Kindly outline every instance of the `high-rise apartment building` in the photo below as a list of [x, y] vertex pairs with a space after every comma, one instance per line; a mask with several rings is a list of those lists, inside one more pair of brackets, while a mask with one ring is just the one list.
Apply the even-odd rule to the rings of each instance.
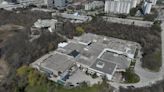
[[143, 8], [144, 14], [150, 14], [153, 3], [151, 2], [144, 2]]
[[136, 7], [137, 4], [137, 0], [107, 0], [105, 3], [105, 12], [108, 13], [123, 13], [128, 14], [130, 11], [130, 9]]
[[152, 4], [152, 5], [156, 5], [157, 0], [148, 0], [153, 3]]

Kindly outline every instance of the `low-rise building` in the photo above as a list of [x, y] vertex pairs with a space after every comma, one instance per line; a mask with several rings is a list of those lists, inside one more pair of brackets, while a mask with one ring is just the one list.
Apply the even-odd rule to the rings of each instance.
[[11, 3], [10, 3], [6, 1], [2, 0], [2, 3], [0, 0], [0, 8], [3, 9], [12, 11], [14, 9], [19, 8], [23, 8], [23, 6], [19, 4], [18, 5]]
[[[95, 74], [98, 76], [106, 76], [108, 80], [112, 80], [113, 76], [115, 72], [122, 72], [126, 70], [130, 65], [131, 63], [135, 58], [137, 53], [138, 53], [140, 45], [137, 43], [114, 38], [104, 37], [106, 36], [100, 36], [89, 33], [85, 34], [80, 37], [77, 37], [72, 40], [70, 40], [66, 43], [63, 43], [59, 44], [58, 49], [51, 53], [42, 57], [32, 64], [33, 67], [39, 69], [40, 71], [41, 67], [47, 70], [44, 71], [48, 73], [50, 69], [50, 75], [57, 75], [57, 80], [55, 81], [62, 80], [65, 84], [67, 81], [67, 79], [65, 76], [63, 81], [63, 77], [59, 76], [61, 75], [68, 75], [67, 77], [68, 77], [73, 74], [68, 73], [72, 72], [70, 68], [74, 66], [75, 66], [92, 75]], [[70, 71], [66, 73], [64, 71]]]
[[44, 28], [48, 28], [49, 31], [52, 32], [56, 29], [56, 25], [58, 22], [58, 21], [54, 19], [48, 20], [50, 19], [43, 19], [45, 20], [38, 19], [34, 24], [33, 28], [34, 27], [39, 29]]
[[133, 25], [143, 27], [151, 27], [153, 24], [153, 22], [149, 21], [136, 20], [132, 19], [125, 19], [121, 18], [109, 17], [103, 17], [105, 21], [106, 21], [114, 23], [124, 24], [129, 25]]
[[44, 5], [50, 7], [52, 7], [61, 8], [66, 6], [66, 0], [17, 0], [17, 3], [21, 4], [25, 6], [27, 6], [31, 4], [34, 5], [40, 6]]
[[39, 38], [42, 32], [48, 32], [48, 31], [52, 33], [56, 31], [59, 31], [60, 27], [61, 24], [62, 26], [62, 22], [60, 22], [54, 19], [45, 19], [41, 20], [43, 19], [38, 19], [31, 28], [30, 33], [30, 35], [29, 33], [31, 40], [30, 38], [31, 43], [32, 41]]
[[30, 4], [41, 6], [39, 5], [44, 5], [44, 3], [45, 5], [44, 0], [17, 0], [17, 4], [18, 3], [25, 6], [32, 5]]
[[95, 10], [93, 9], [104, 7], [104, 2], [102, 1], [92, 1], [94, 2], [89, 2], [85, 4], [85, 10]]
[[54, 77], [55, 80], [53, 80], [57, 82], [58, 81], [65, 83], [66, 80], [68, 75], [70, 72], [71, 67], [73, 67], [75, 63], [75, 59], [74, 61], [73, 57], [66, 55], [63, 54], [58, 52], [53, 52], [48, 55], [45, 55], [45, 56], [39, 59], [37, 60], [39, 61], [34, 62], [32, 65], [32, 67], [34, 67], [41, 71], [46, 73], [51, 80], [52, 77], [52, 81]]
[[74, 23], [81, 23], [89, 21], [93, 20], [92, 19], [92, 17], [90, 16], [81, 15], [77, 14], [73, 14], [63, 13], [52, 13], [52, 16], [58, 16], [69, 20]]

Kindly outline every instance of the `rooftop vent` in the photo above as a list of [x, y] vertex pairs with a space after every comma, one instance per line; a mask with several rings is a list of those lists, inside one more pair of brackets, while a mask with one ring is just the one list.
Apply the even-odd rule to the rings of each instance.
[[94, 38], [93, 42], [97, 42], [96, 38], [95, 40]]
[[105, 36], [103, 40], [107, 40], [107, 38]]
[[127, 47], [126, 49], [126, 53], [130, 52], [131, 50], [131, 49]]
[[98, 63], [97, 61], [96, 67], [101, 68], [103, 68], [105, 64], [104, 62], [100, 61]]
[[115, 57], [118, 57], [118, 54], [114, 54]]
[[84, 48], [85, 51], [88, 51], [88, 48]]
[[74, 57], [75, 58], [80, 54], [77, 50], [73, 50], [72, 52], [67, 55], [69, 55]]

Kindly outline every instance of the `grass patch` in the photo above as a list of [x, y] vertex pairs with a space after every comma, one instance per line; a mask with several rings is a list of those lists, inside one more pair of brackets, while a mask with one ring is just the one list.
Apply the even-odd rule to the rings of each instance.
[[138, 75], [136, 74], [129, 68], [130, 69], [126, 69], [126, 71], [123, 75], [125, 79], [125, 83], [136, 83], [140, 81], [140, 79]]
[[99, 85], [95, 85], [91, 87], [82, 87], [70, 89], [60, 88], [59, 87], [58, 92], [99, 92], [101, 88], [100, 87]]
[[83, 85], [83, 86], [70, 89], [67, 89], [62, 86], [54, 86], [54, 88], [51, 86], [54, 84], [48, 85], [44, 84], [42, 85], [30, 86], [26, 87], [26, 91], [24, 92], [101, 92], [104, 88], [108, 89], [110, 89], [105, 87], [107, 87], [105, 83], [105, 86], [103, 82], [102, 84], [96, 84], [91, 87], [87, 86], [88, 85]]
[[[88, 86], [85, 82], [80, 84], [80, 86], [70, 89], [66, 88], [62, 85], [60, 85], [52, 81], [49, 81], [46, 76], [45, 74], [42, 74], [37, 71], [36, 70], [31, 68], [27, 66], [24, 66], [20, 67], [17, 71], [17, 78], [18, 76], [20, 80], [18, 82], [19, 86], [18, 84], [15, 89], [17, 90], [13, 92], [113, 92], [110, 90], [112, 90], [109, 85], [109, 83], [108, 85], [105, 79], [101, 84], [99, 83], [92, 86]], [[25, 91], [22, 91], [23, 90]]]
[[161, 53], [162, 55], [161, 51], [157, 51], [152, 54], [145, 57], [143, 61], [142, 67], [146, 68], [154, 72], [156, 72], [160, 71], [160, 67], [162, 66], [162, 57]]
[[136, 61], [131, 61], [130, 67], [131, 66], [135, 66]]
[[26, 88], [26, 92], [48, 92], [47, 87], [42, 85], [39, 86], [39, 85], [35, 86], [29, 86]]

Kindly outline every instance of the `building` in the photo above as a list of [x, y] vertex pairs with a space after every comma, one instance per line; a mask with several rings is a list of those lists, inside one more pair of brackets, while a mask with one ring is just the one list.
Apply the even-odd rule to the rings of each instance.
[[104, 2], [102, 1], [92, 1], [94, 2], [89, 2], [85, 4], [85, 10], [93, 10], [97, 8], [100, 8], [104, 6]]
[[148, 0], [153, 3], [152, 4], [152, 5], [156, 5], [157, 1], [158, 0]]
[[92, 19], [92, 17], [90, 16], [80, 15], [76, 13], [75, 14], [61, 13], [52, 13], [52, 15], [53, 17], [58, 16], [62, 17], [62, 18], [70, 20], [72, 23], [81, 23], [85, 22], [93, 20]]
[[44, 5], [44, 3], [45, 5], [44, 0], [17, 0], [17, 4], [18, 2], [19, 4], [27, 6], [31, 4], [41, 6], [39, 5]]
[[38, 19], [31, 28], [30, 33], [29, 31], [30, 35], [29, 33], [30, 37], [30, 42], [31, 42], [36, 39], [38, 39], [43, 32], [48, 32], [52, 33], [58, 31], [59, 31], [59, 26], [61, 29], [60, 25], [62, 25], [62, 23], [54, 19], [45, 19], [41, 20], [43, 19]]
[[104, 15], [103, 19], [104, 17], [104, 20], [109, 22], [116, 23], [129, 25], [133, 25], [143, 27], [151, 27], [153, 24], [153, 22], [149, 21], [145, 21], [133, 19], [127, 19], [112, 17], [105, 17]]
[[66, 5], [66, 0], [54, 0], [54, 3], [55, 7], [59, 8], [67, 6]]
[[66, 81], [68, 74], [72, 71], [68, 71], [74, 66], [75, 62], [73, 58], [73, 57], [66, 55], [63, 54], [58, 52], [53, 52], [48, 55], [45, 55], [45, 56], [39, 59], [37, 60], [39, 61], [34, 62], [32, 65], [32, 67], [34, 67], [39, 70], [46, 73], [49, 78], [50, 79], [54, 81], [59, 82], [63, 84], [65, 83], [65, 79]]
[[152, 6], [152, 2], [144, 2], [144, 4], [142, 8], [143, 8], [144, 14], [144, 15], [149, 14], [150, 14]]
[[56, 24], [57, 26], [58, 21], [54, 19], [49, 20], [47, 19], [43, 20], [39, 19], [34, 23], [34, 27], [39, 29], [44, 28], [48, 28], [49, 31], [52, 32], [56, 29]]
[[11, 11], [14, 9], [19, 8], [24, 8], [22, 7], [24, 6], [15, 4], [5, 1], [1, 0], [3, 1], [0, 3], [0, 8]]
[[17, 0], [17, 3], [19, 3], [23, 5], [27, 6], [31, 4], [39, 6], [44, 5], [50, 7], [55, 7], [60, 8], [66, 6], [66, 0]]
[[0, 5], [3, 1], [5, 0], [0, 0]]
[[46, 7], [54, 7], [54, 0], [44, 0], [44, 4], [48, 6]]
[[72, 40], [70, 40], [66, 43], [62, 43], [58, 45], [58, 49], [44, 56], [33, 63], [32, 62], [32, 67], [36, 68], [40, 70], [41, 69], [50, 74], [50, 76], [56, 76], [57, 81], [62, 79], [62, 81], [67, 82], [66, 77], [62, 77], [70, 74], [71, 70], [75, 70], [71, 67], [75, 67], [75, 66], [92, 75], [95, 74], [98, 76], [106, 76], [108, 80], [112, 80], [113, 76], [115, 72], [125, 71], [130, 65], [131, 63], [135, 58], [137, 53], [138, 53], [140, 45], [137, 43], [129, 41], [113, 38], [102, 36], [95, 35], [95, 34], [94, 34], [89, 33], [85, 34], [80, 37], [76, 37]]
[[137, 4], [138, 4], [142, 3], [140, 2], [144, 0], [137, 0]]
[[137, 5], [137, 0], [131, 0], [131, 8], [135, 8]]
[[137, 0], [106, 0], [105, 3], [105, 12], [108, 13], [123, 13], [128, 14], [129, 13], [131, 8], [135, 8], [137, 4]]

